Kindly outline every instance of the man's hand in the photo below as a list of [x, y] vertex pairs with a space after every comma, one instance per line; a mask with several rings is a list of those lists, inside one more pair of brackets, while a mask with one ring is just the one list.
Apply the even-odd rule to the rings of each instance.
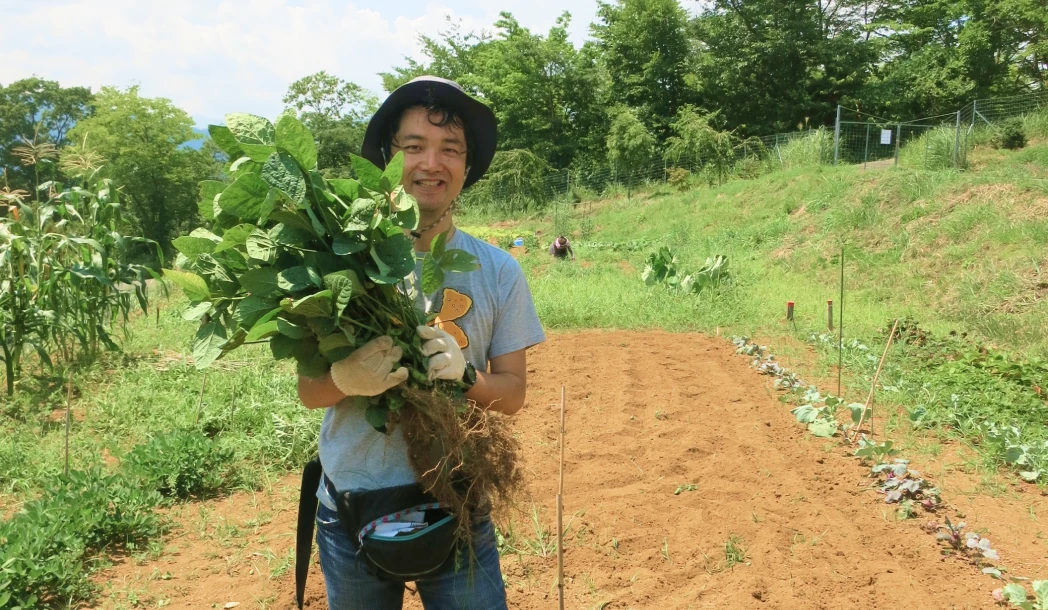
[[422, 356], [430, 356], [427, 365], [427, 377], [430, 381], [440, 379], [457, 381], [462, 379], [465, 369], [466, 361], [456, 341], [452, 336], [442, 329], [426, 326], [420, 326], [416, 329], [419, 336], [424, 342], [421, 348]]
[[348, 396], [377, 396], [407, 380], [409, 373], [406, 367], [393, 368], [402, 358], [402, 348], [393, 345], [392, 337], [382, 336], [367, 343], [351, 353], [348, 357], [333, 364], [330, 373], [331, 379], [340, 392]]

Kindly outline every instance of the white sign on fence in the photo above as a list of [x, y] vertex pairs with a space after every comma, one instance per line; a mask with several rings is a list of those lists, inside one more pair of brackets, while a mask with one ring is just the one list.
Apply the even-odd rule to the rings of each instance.
[[892, 142], [892, 129], [883, 129], [881, 132], [880, 144], [885, 145], [890, 145]]

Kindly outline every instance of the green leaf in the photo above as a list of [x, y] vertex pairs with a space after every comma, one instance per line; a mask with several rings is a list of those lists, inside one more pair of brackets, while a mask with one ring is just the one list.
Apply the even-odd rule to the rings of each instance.
[[208, 130], [211, 137], [215, 144], [228, 155], [230, 159], [238, 159], [244, 155], [243, 149], [240, 146], [235, 137], [229, 128], [223, 126], [213, 125], [209, 125]]
[[448, 233], [449, 232], [445, 231], [436, 235], [431, 242], [430, 249], [430, 256], [438, 261], [445, 255]]
[[226, 341], [226, 329], [218, 321], [214, 320], [198, 329], [193, 348], [193, 355], [195, 367], [199, 370], [206, 368], [222, 354], [222, 348]]
[[1039, 603], [1039, 608], [1043, 609], [1048, 608], [1048, 580], [1035, 580], [1030, 584]]
[[445, 251], [439, 262], [440, 268], [445, 272], [470, 272], [479, 269], [480, 267], [477, 257], [463, 250], [454, 249]]
[[295, 349], [300, 341], [281, 334], [273, 336], [270, 340], [270, 348], [273, 355], [276, 360], [281, 360], [291, 358]]
[[208, 301], [204, 301], [192, 306], [183, 313], [183, 319], [187, 321], [198, 321], [211, 310], [212, 303]]
[[303, 290], [314, 284], [306, 266], [294, 266], [279, 272], [277, 276], [277, 284], [280, 289], [289, 292], [294, 292]]
[[1042, 473], [1039, 469], [1034, 471], [1020, 471], [1019, 474], [1021, 478], [1025, 481], [1030, 482], [1036, 482], [1040, 477]]
[[300, 375], [311, 378], [316, 378], [324, 375], [330, 367], [328, 360], [321, 353], [316, 353], [310, 358], [302, 360], [298, 360], [297, 373]]
[[335, 237], [332, 243], [332, 250], [337, 255], [344, 256], [354, 254], [362, 251], [366, 249], [368, 244], [366, 236], [362, 233], [358, 232], [342, 233]]
[[215, 199], [228, 185], [223, 182], [212, 180], [205, 180], [200, 182], [200, 199], [198, 203], [198, 211], [203, 218], [209, 221], [214, 220], [215, 216]]
[[809, 404], [805, 404], [791, 410], [791, 412], [799, 423], [807, 424], [815, 421], [819, 415], [819, 410]]
[[310, 330], [304, 327], [298, 325], [282, 317], [278, 317], [276, 320], [278, 327], [280, 333], [293, 339], [304, 339], [311, 336]]
[[367, 422], [377, 430], [384, 432], [388, 417], [388, 411], [386, 408], [375, 405], [368, 405], [365, 411], [365, 415]]
[[302, 122], [290, 114], [284, 114], [278, 120], [275, 130], [275, 142], [277, 146], [285, 150], [304, 168], [308, 171], [316, 167], [317, 163], [317, 148], [312, 135]]
[[256, 229], [255, 225], [245, 223], [233, 227], [225, 231], [222, 237], [222, 241], [214, 250], [215, 253], [245, 245], [248, 238]]
[[263, 117], [247, 113], [232, 113], [225, 115], [226, 126], [239, 144], [275, 145], [275, 131], [271, 122]]
[[328, 183], [336, 195], [348, 205], [357, 200], [360, 196], [360, 184], [356, 180], [348, 179], [330, 179]]
[[356, 155], [351, 154], [351, 165], [361, 185], [372, 190], [380, 190], [380, 186], [382, 175], [382, 171], [368, 160]]
[[245, 290], [255, 296], [264, 297], [280, 290], [280, 286], [278, 280], [278, 272], [276, 268], [270, 267], [264, 267], [255, 269], [249, 270], [240, 277], [240, 282]]
[[390, 221], [397, 226], [412, 231], [418, 228], [420, 217], [419, 211], [417, 207], [410, 207], [406, 210], [396, 212], [390, 217]]
[[371, 250], [372, 258], [378, 266], [380, 273], [385, 276], [403, 278], [412, 273], [415, 267], [414, 251], [412, 243], [408, 236], [398, 233], [373, 243]]
[[277, 245], [266, 233], [260, 230], [256, 229], [248, 237], [246, 241], [246, 252], [250, 258], [264, 263], [271, 264], [276, 260], [277, 254]]
[[1024, 587], [1016, 583], [1011, 583], [1003, 587], [1002, 592], [1006, 600], [1011, 603], [1021, 603], [1026, 601], [1027, 597], [1027, 593]]
[[330, 290], [324, 290], [299, 299], [284, 299], [281, 303], [282, 308], [290, 313], [303, 316], [308, 318], [313, 317], [331, 317], [333, 308], [332, 293]]
[[[852, 422], [856, 425], [858, 425], [864, 409], [864, 404], [856, 403], [852, 403], [848, 405], [848, 407], [851, 413]], [[872, 409], [866, 409], [866, 416], [872, 416]]]
[[241, 220], [256, 224], [261, 216], [269, 195], [270, 187], [262, 178], [255, 174], [242, 174], [219, 195], [218, 204], [221, 211]]
[[432, 256], [426, 256], [423, 263], [421, 285], [423, 291], [426, 295], [430, 295], [438, 291], [443, 284], [445, 279], [444, 272]]
[[390, 192], [401, 185], [404, 163], [404, 152], [397, 152], [394, 156], [386, 165], [380, 179], [380, 189], [385, 192]]
[[194, 258], [202, 254], [213, 253], [216, 249], [216, 243], [206, 238], [187, 236], [182, 236], [172, 240], [172, 245], [180, 252], [189, 258]]
[[234, 317], [240, 325], [245, 328], [251, 328], [264, 316], [277, 308], [277, 303], [274, 299], [266, 298], [256, 295], [251, 295], [240, 301], [234, 313]]
[[279, 334], [278, 322], [276, 320], [272, 320], [253, 326], [247, 335], [246, 341], [256, 341]]
[[182, 289], [188, 299], [194, 302], [210, 300], [210, 290], [203, 278], [193, 273], [173, 269], [164, 271], [163, 276], [170, 280]]
[[335, 332], [338, 327], [336, 319], [328, 315], [323, 317], [314, 317], [306, 318], [306, 323], [309, 327], [315, 337], [325, 337]]
[[270, 216], [272, 220], [303, 231], [315, 237], [312, 224], [309, 218], [303, 212], [294, 212], [286, 210], [278, 210], [273, 212]]
[[808, 429], [814, 436], [827, 438], [831, 437], [837, 432], [838, 426], [837, 421], [826, 418], [821, 418], [808, 425]]
[[306, 196], [306, 183], [305, 178], [294, 159], [290, 154], [283, 152], [277, 152], [269, 156], [261, 172], [261, 178], [269, 185], [279, 190], [296, 203], [304, 203]]
[[417, 215], [418, 207], [417, 202], [414, 197], [405, 191], [404, 187], [401, 185], [395, 188], [390, 194], [394, 212], [405, 212], [414, 209]]
[[[353, 345], [343, 332], [339, 331], [327, 336], [320, 340], [319, 345], [319, 349], [322, 354], [329, 357], [331, 352], [340, 348], [352, 347]], [[332, 360], [332, 362], [337, 362], [337, 360]]]

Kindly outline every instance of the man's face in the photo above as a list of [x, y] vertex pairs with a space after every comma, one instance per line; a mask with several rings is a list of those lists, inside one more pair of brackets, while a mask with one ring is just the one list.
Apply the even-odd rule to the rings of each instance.
[[452, 125], [441, 127], [433, 124], [430, 120], [439, 120], [439, 115], [434, 116], [422, 108], [410, 108], [403, 112], [399, 128], [393, 139], [391, 149], [392, 155], [403, 150], [405, 163], [402, 182], [407, 192], [415, 197], [423, 213], [442, 213], [460, 193], [465, 181], [467, 152], [465, 135], [462, 128]]

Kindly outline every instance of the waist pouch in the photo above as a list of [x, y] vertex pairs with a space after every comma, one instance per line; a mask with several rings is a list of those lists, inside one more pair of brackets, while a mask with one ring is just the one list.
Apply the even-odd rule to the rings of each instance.
[[[413, 581], [437, 573], [453, 559], [457, 545], [456, 531], [458, 524], [456, 517], [445, 511], [438, 501], [416, 484], [371, 490], [337, 491], [325, 476], [325, 483], [335, 499], [339, 519], [360, 557], [364, 559], [371, 572], [383, 579], [399, 582]], [[421, 523], [407, 532], [391, 533], [388, 529], [390, 524], [400, 523], [409, 514], [422, 514]]]

